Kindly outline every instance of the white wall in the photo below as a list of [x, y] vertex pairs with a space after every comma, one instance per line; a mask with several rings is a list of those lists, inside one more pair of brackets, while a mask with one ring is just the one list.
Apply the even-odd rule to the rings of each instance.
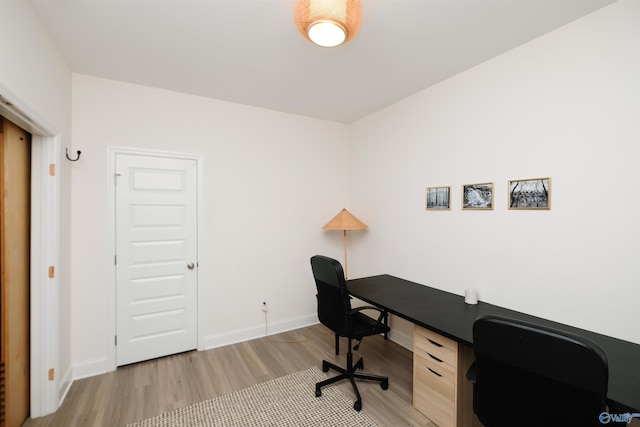
[[[483, 301], [640, 343], [640, 200], [635, 189], [640, 177], [640, 2], [623, 0], [489, 61], [353, 124], [351, 159], [351, 203], [355, 212], [366, 216], [371, 230], [357, 241], [358, 247], [350, 259], [351, 277], [387, 273], [462, 295], [466, 287], [476, 288]], [[552, 177], [552, 209], [548, 211], [507, 211], [507, 180]], [[495, 182], [495, 209], [491, 211], [461, 211], [461, 184]], [[450, 185], [452, 189], [452, 211], [425, 212], [424, 187]], [[398, 322], [401, 335], [410, 333], [409, 327]]]
[[72, 170], [73, 213], [72, 250], [72, 358], [83, 376], [103, 370], [108, 345], [106, 299], [108, 290], [107, 269], [111, 267], [113, 254], [107, 254], [107, 146], [117, 146], [200, 154], [204, 156], [204, 230], [199, 231], [204, 240], [204, 253], [200, 255], [201, 286], [205, 287], [206, 322], [204, 332], [207, 348], [265, 334], [265, 322], [260, 303], [264, 298], [269, 304], [269, 333], [316, 321], [315, 290], [308, 258], [317, 253], [341, 255], [341, 236], [321, 231], [321, 227], [347, 204], [348, 149], [349, 127], [345, 125], [82, 75], [73, 75], [73, 142], [82, 152], [82, 158]]

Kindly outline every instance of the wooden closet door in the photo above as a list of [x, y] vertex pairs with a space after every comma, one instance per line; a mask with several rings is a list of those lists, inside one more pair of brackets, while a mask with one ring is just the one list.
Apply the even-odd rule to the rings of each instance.
[[30, 135], [19, 127], [0, 116], [0, 196], [0, 328], [1, 332], [0, 347], [2, 370], [2, 388], [0, 392], [1, 418], [0, 425], [8, 427], [21, 426], [29, 414], [29, 376], [30, 362], [29, 357], [30, 243]]

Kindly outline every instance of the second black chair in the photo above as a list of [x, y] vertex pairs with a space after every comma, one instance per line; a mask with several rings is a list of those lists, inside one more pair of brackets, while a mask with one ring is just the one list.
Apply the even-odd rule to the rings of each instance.
[[608, 369], [605, 355], [596, 345], [581, 337], [521, 321], [495, 316], [487, 316], [476, 320], [473, 326], [473, 341], [476, 361], [467, 376], [474, 384], [474, 409], [481, 423], [488, 427], [537, 426], [602, 426], [598, 416], [606, 409]]
[[[321, 388], [328, 385], [344, 379], [349, 379], [356, 395], [356, 401], [353, 406], [356, 411], [360, 411], [362, 407], [362, 400], [356, 384], [355, 379], [366, 379], [380, 382], [381, 388], [385, 391], [388, 387], [388, 377], [357, 372], [358, 369], [363, 369], [363, 359], [361, 358], [353, 364], [352, 339], [360, 341], [365, 337], [389, 332], [389, 327], [382, 321], [386, 319], [386, 312], [376, 307], [368, 306], [352, 308], [341, 264], [334, 259], [319, 255], [311, 257], [311, 265], [317, 289], [318, 316], [321, 323], [330, 329], [337, 335], [348, 339], [347, 366], [343, 368], [324, 360], [321, 367], [325, 373], [331, 368], [341, 374], [316, 384], [316, 397], [322, 396]], [[362, 313], [364, 309], [379, 311], [377, 320]], [[359, 342], [353, 349], [358, 350]]]

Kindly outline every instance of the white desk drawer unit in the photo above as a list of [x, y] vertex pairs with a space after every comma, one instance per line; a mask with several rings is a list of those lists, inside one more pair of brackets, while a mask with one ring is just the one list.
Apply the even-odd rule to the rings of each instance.
[[472, 350], [434, 332], [416, 325], [414, 329], [414, 343], [413, 406], [440, 427], [478, 425], [472, 407], [469, 414], [469, 405], [464, 405], [472, 395], [472, 386], [464, 383], [466, 371], [474, 359]]

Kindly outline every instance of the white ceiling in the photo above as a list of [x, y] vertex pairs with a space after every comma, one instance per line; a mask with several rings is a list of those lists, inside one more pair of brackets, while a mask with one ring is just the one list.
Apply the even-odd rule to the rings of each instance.
[[352, 122], [611, 3], [616, 0], [363, 0], [363, 21], [359, 34], [346, 45], [331, 49], [314, 46], [299, 34], [292, 19], [294, 0], [29, 0], [74, 72], [139, 84], [344, 123]]

